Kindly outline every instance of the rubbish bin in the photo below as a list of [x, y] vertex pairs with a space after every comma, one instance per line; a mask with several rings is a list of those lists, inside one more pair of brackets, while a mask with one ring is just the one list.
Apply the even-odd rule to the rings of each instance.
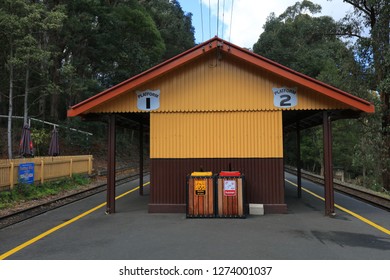
[[221, 171], [217, 177], [217, 205], [218, 203], [217, 212], [217, 217], [228, 218], [246, 218], [245, 207], [245, 199], [244, 176], [238, 171]]
[[186, 214], [187, 218], [199, 218], [214, 217], [215, 215], [214, 192], [214, 178], [211, 172], [194, 172], [189, 176], [187, 176], [187, 197]]

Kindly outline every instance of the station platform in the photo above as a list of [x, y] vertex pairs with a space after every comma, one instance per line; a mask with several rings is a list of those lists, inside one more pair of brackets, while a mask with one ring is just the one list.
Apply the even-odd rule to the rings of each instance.
[[[148, 187], [145, 187], [145, 195], [141, 197], [136, 190], [116, 200], [116, 214], [105, 215], [105, 193], [101, 193], [28, 220], [0, 230], [0, 259], [17, 260], [197, 260], [329, 260], [390, 260], [390, 225], [389, 212], [335, 192], [335, 203], [368, 220], [363, 221], [339, 209], [333, 218], [324, 215], [324, 202], [303, 190], [301, 200], [296, 197], [295, 176], [285, 173], [285, 190], [288, 214], [272, 214], [261, 216], [249, 216], [245, 219], [186, 219], [185, 214], [148, 214]], [[302, 179], [302, 184], [304, 188], [323, 197], [323, 187]], [[136, 180], [117, 187], [117, 196], [137, 187], [138, 181]], [[145, 176], [144, 183], [149, 179]]]

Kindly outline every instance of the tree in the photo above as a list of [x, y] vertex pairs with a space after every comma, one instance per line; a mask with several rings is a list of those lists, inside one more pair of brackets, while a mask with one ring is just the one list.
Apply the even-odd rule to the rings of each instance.
[[12, 120], [14, 109], [15, 89], [15, 83], [22, 84], [20, 81], [24, 75], [24, 93], [20, 94], [24, 97], [23, 114], [24, 112], [24, 121], [27, 122], [28, 110], [28, 100], [30, 89], [30, 77], [34, 65], [40, 62], [46, 57], [48, 52], [42, 48], [42, 39], [40, 35], [44, 30], [48, 30], [59, 27], [63, 17], [62, 13], [54, 12], [54, 14], [47, 10], [45, 5], [41, 2], [17, 0], [13, 1], [6, 0], [1, 3], [0, 16], [0, 31], [5, 40], [4, 49], [7, 52], [2, 55], [2, 59], [7, 66], [6, 70], [8, 73], [8, 122], [7, 127], [8, 157], [13, 158], [12, 143]]
[[164, 60], [168, 59], [191, 48], [195, 45], [194, 28], [192, 25], [192, 14], [190, 13], [184, 14], [179, 2], [176, 0], [140, 0], [139, 2], [144, 6], [152, 17], [162, 37], [166, 47], [166, 50], [163, 56]]
[[[382, 182], [385, 189], [390, 190], [390, 4], [388, 0], [344, 0], [344, 2], [349, 3], [354, 9], [353, 13], [346, 15], [342, 23], [339, 33], [341, 35], [353, 37], [357, 38], [356, 44], [359, 51], [359, 56], [373, 72], [372, 89], [379, 92], [381, 104], [380, 110], [381, 118], [381, 129], [382, 143], [381, 147], [382, 153], [381, 164]], [[367, 28], [369, 33], [365, 35]]]
[[12, 158], [12, 116], [17, 115], [33, 116], [54, 121], [65, 120], [67, 108], [101, 91], [135, 75], [173, 56], [194, 46], [194, 29], [191, 23], [191, 14], [184, 14], [178, 1], [160, 0], [119, 0], [111, 1], [89, 0], [3, 0], [0, 3], [0, 71], [4, 74], [0, 76], [0, 114], [8, 114], [8, 156]]
[[160, 34], [153, 20], [146, 10], [136, 0], [118, 1], [106, 1], [73, 0], [69, 1], [62, 1], [66, 9], [67, 18], [61, 31], [51, 34], [52, 40], [56, 41], [56, 52], [50, 72], [51, 86], [48, 93], [51, 97], [50, 104], [50, 114], [52, 119], [63, 119], [66, 114], [66, 108], [89, 97], [102, 89], [112, 86], [161, 62], [165, 46]]
[[[375, 95], [371, 94], [369, 90], [370, 81], [367, 77], [370, 72], [370, 68], [363, 64], [358, 63], [353, 49], [348, 46], [346, 42], [341, 41], [339, 36], [340, 25], [328, 16], [314, 17], [308, 14], [320, 12], [321, 7], [308, 1], [301, 1], [286, 9], [284, 13], [277, 17], [273, 14], [270, 15], [264, 27], [264, 31], [260, 36], [258, 41], [253, 48], [255, 52], [312, 77], [351, 93], [375, 102]], [[363, 181], [377, 182], [375, 170], [378, 166], [372, 163], [379, 160], [380, 152], [376, 149], [364, 145], [374, 145], [379, 141], [374, 129], [378, 120], [373, 116], [368, 116], [358, 120], [352, 120], [335, 122], [333, 129], [334, 166], [344, 169], [355, 177], [363, 174]], [[301, 147], [304, 166], [312, 170], [319, 171], [318, 166], [322, 167], [322, 157], [320, 145], [321, 131], [317, 128], [304, 131], [302, 135]], [[293, 143], [291, 140], [286, 140], [286, 146]], [[370, 154], [365, 153], [369, 150]]]
[[354, 61], [353, 54], [346, 46], [347, 45], [335, 36], [337, 25], [333, 19], [327, 16], [315, 17], [310, 16], [305, 12], [317, 13], [321, 11], [321, 7], [313, 4], [309, 1], [302, 1], [289, 8], [277, 18], [273, 13], [268, 18], [264, 28], [264, 32], [260, 35], [259, 40], [253, 45], [253, 51], [314, 78], [318, 78], [323, 72], [331, 69], [340, 72], [343, 64], [339, 61]]
[[101, 59], [98, 65], [99, 79], [104, 87], [109, 87], [114, 85], [155, 65], [160, 62], [165, 51], [165, 45], [159, 31], [156, 26], [152, 18], [142, 6], [136, 1], [126, 1], [126, 3], [120, 3], [111, 8], [99, 19], [98, 34], [95, 41], [98, 45], [97, 53]]

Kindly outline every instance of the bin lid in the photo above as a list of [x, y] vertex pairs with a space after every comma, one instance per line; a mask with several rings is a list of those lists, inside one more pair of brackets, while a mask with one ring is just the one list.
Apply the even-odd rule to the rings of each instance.
[[239, 171], [221, 171], [219, 174], [219, 176], [227, 176], [234, 177], [241, 176], [241, 172]]
[[191, 176], [199, 176], [203, 177], [208, 176], [212, 176], [212, 172], [193, 172], [192, 171]]

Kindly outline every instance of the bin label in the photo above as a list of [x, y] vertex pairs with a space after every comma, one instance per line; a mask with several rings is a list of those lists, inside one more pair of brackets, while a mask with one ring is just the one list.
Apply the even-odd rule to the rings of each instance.
[[199, 195], [203, 196], [206, 195], [206, 180], [204, 179], [196, 179], [194, 182], [194, 186], [195, 194], [199, 196]]
[[237, 194], [236, 181], [234, 180], [224, 180], [224, 195], [227, 196], [236, 196]]

